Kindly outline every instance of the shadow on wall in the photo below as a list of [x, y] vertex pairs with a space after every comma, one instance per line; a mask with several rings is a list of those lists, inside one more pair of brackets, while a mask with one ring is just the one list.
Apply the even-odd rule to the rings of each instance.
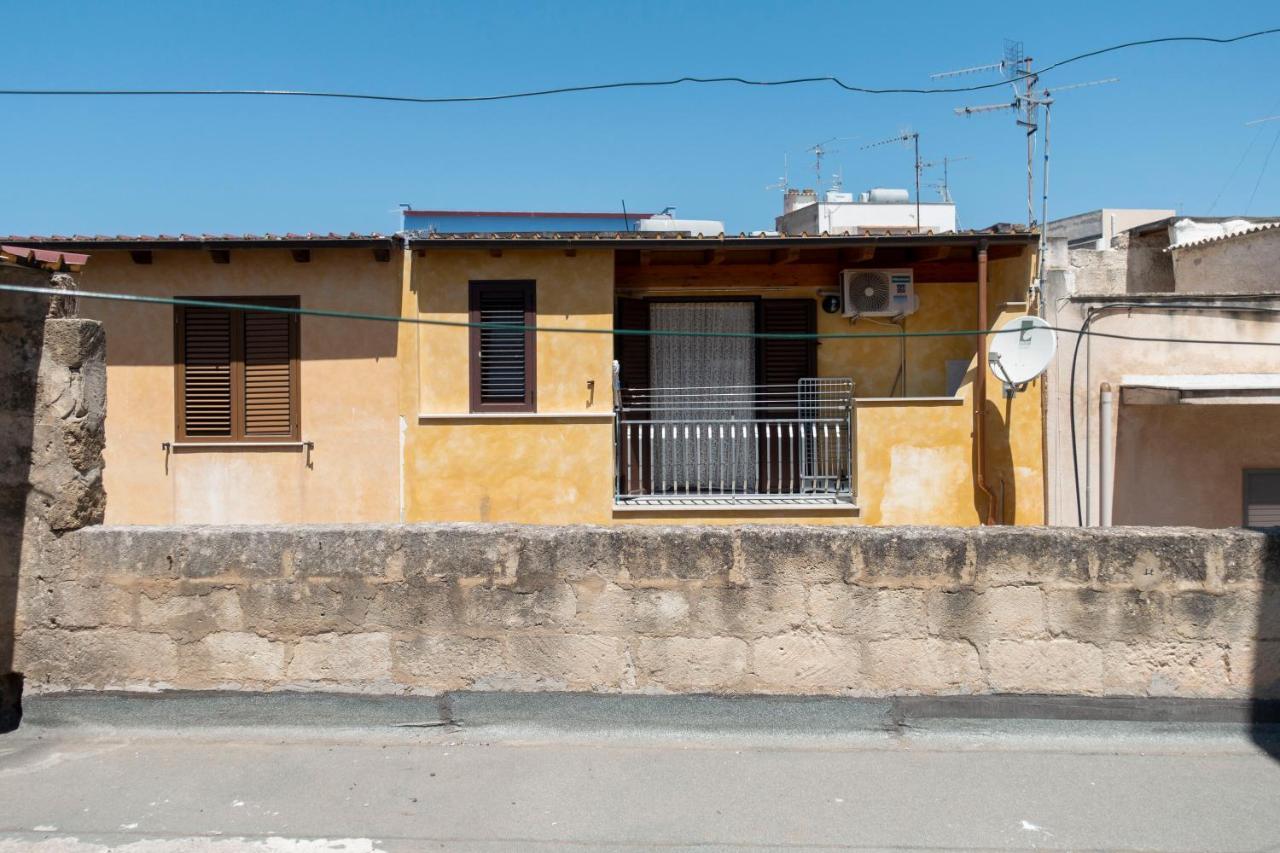
[[[97, 252], [81, 274], [82, 290], [239, 302], [270, 295], [298, 296], [301, 309], [400, 317], [401, 313], [401, 265], [376, 261], [367, 249], [313, 250], [309, 263], [296, 263], [286, 250], [258, 249], [232, 252], [230, 264], [213, 264], [205, 252], [184, 250], [155, 252], [151, 265], [134, 265], [126, 252]], [[80, 316], [100, 320], [111, 340], [111, 366], [173, 365], [175, 341], [171, 332], [176, 310], [173, 306], [83, 298], [79, 302]], [[397, 322], [303, 315], [300, 328], [301, 359], [308, 363], [394, 358], [397, 351]]]
[[[995, 401], [987, 400], [984, 407], [986, 456], [986, 475], [987, 487], [993, 493], [995, 505], [994, 514], [997, 524], [1014, 524], [1017, 520], [1018, 495], [1010, 440], [1012, 412], [1011, 401], [1006, 399], [1003, 403], [1003, 411]], [[985, 519], [987, 512], [987, 498], [978, 487], [975, 475], [973, 497], [975, 511], [979, 519]], [[976, 440], [973, 444], [972, 464], [976, 475], [978, 463]]]
[[1280, 405], [1137, 405], [1121, 403], [1117, 408], [1112, 522], [1117, 525], [1179, 525], [1213, 528], [1239, 527], [1243, 522], [1243, 470], [1254, 468], [1280, 468]]
[[1261, 588], [1258, 597], [1258, 613], [1256, 637], [1251, 650], [1253, 659], [1253, 674], [1250, 684], [1249, 701], [1251, 730], [1254, 742], [1270, 756], [1280, 762], [1280, 528], [1272, 528], [1264, 533], [1266, 540], [1263, 549], [1262, 563], [1257, 572]]
[[[37, 373], [36, 369], [43, 344], [44, 320], [48, 305], [48, 298], [27, 294], [2, 294], [0, 298], [0, 733], [16, 729], [21, 717], [22, 674], [14, 671], [14, 654], [19, 573], [23, 547], [25, 510], [32, 454]], [[0, 282], [48, 287], [48, 277], [36, 271], [0, 265]]]

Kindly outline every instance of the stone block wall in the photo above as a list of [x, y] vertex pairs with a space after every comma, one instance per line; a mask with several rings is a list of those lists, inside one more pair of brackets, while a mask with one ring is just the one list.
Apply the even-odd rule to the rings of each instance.
[[300, 689], [426, 693], [462, 689], [849, 694], [854, 695], [992, 693], [1223, 697], [1280, 696], [1280, 539], [1255, 532], [1177, 529], [686, 527], [522, 527], [479, 525], [88, 528], [60, 536], [57, 556], [25, 573], [19, 595], [17, 652], [30, 690], [199, 688]]
[[[22, 674], [14, 666], [20, 578], [55, 557], [60, 532], [101, 522], [105, 498], [102, 487], [102, 445], [105, 411], [105, 341], [99, 323], [74, 318], [75, 297], [0, 292], [0, 732], [14, 728], [21, 716]], [[74, 290], [71, 276], [0, 263], [0, 283]]]

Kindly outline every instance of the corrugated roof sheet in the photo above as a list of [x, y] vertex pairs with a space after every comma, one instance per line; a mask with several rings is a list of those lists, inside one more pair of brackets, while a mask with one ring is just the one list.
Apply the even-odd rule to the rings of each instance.
[[1223, 234], [1182, 243], [1171, 246], [1164, 250], [1166, 253], [1183, 249], [1221, 242], [1264, 231], [1280, 228], [1280, 221], [1270, 221], [1266, 222], [1260, 222], [1243, 229], [1233, 231]]
[[377, 233], [361, 234], [353, 232], [346, 234], [331, 232], [324, 234], [309, 232], [302, 234], [298, 233], [230, 234], [204, 234], [114, 235], [97, 234], [93, 235], [33, 235], [0, 237], [5, 243], [26, 244], [139, 242], [190, 242], [194, 243], [241, 242], [364, 241], [393, 239], [391, 235]]
[[488, 240], [540, 240], [623, 241], [674, 242], [692, 240], [717, 240], [726, 242], [747, 243], [754, 241], [833, 239], [851, 239], [880, 237], [915, 238], [975, 237], [1001, 235], [1034, 235], [1039, 232], [1017, 225], [1001, 224], [985, 229], [939, 232], [929, 230], [917, 233], [913, 228], [881, 228], [863, 229], [857, 234], [833, 234], [826, 232], [818, 235], [769, 232], [706, 235], [681, 232], [651, 231], [608, 232], [604, 231], [574, 232], [464, 232], [436, 233], [425, 231], [410, 231], [406, 234], [415, 241], [427, 240], [440, 242]]
[[919, 240], [937, 243], [953, 240], [970, 241], [980, 237], [1016, 238], [1018, 242], [1031, 241], [1038, 233], [1023, 226], [1001, 223], [985, 229], [918, 234], [908, 229], [873, 229], [857, 235], [835, 234], [807, 235], [770, 232], [706, 235], [671, 232], [494, 232], [440, 233], [413, 231], [392, 234], [370, 233], [317, 233], [105, 235], [99, 234], [0, 236], [1, 243], [50, 249], [113, 249], [253, 247], [363, 246], [401, 242], [449, 244], [504, 243], [635, 243], [675, 245], [691, 244], [748, 247], [848, 244], [886, 239], [907, 242]]

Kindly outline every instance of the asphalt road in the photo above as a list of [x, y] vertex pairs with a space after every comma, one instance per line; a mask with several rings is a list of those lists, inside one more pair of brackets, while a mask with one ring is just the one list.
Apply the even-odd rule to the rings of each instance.
[[964, 719], [888, 720], [877, 704], [704, 701], [533, 704], [519, 697], [438, 712], [434, 699], [382, 704], [352, 698], [295, 696], [284, 699], [191, 700], [187, 705], [85, 698], [29, 702], [25, 726], [0, 738], [0, 853], [66, 851], [327, 851], [634, 849], [975, 850], [1280, 850], [1280, 764], [1232, 724]]

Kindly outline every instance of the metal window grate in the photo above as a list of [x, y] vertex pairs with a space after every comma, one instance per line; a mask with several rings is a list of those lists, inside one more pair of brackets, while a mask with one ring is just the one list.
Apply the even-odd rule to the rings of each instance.
[[1253, 470], [1245, 472], [1244, 489], [1244, 525], [1248, 527], [1261, 528], [1280, 527], [1280, 468], [1270, 470]]
[[795, 384], [724, 387], [615, 388], [616, 503], [647, 505], [787, 503], [854, 503], [854, 454], [853, 381], [848, 379], [803, 379]]
[[530, 281], [487, 281], [470, 283], [470, 320], [477, 325], [471, 329], [471, 403], [473, 411], [531, 411], [535, 409], [536, 386], [535, 357], [535, 335], [526, 329], [536, 323], [534, 282]]

